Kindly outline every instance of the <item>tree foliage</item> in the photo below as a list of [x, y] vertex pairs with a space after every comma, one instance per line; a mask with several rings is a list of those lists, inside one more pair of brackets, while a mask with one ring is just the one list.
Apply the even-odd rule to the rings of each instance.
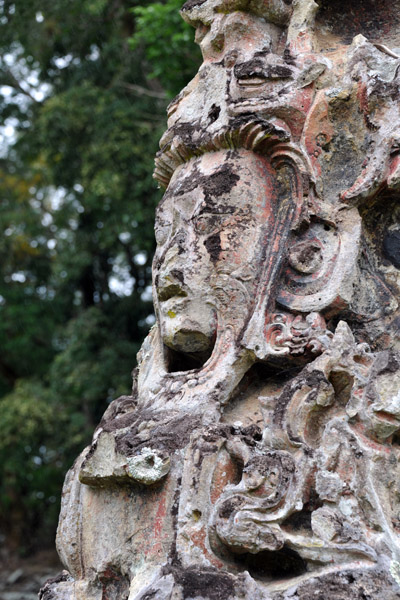
[[89, 438], [108, 401], [122, 393], [130, 393], [130, 376], [136, 353], [153, 318], [150, 290], [154, 208], [161, 195], [151, 179], [153, 157], [165, 123], [165, 106], [198, 68], [199, 54], [192, 42], [192, 31], [179, 19], [177, 0], [139, 3], [131, 0], [1, 0], [0, 5], [0, 105], [3, 151], [0, 156], [0, 390], [0, 526], [11, 544], [30, 551], [36, 543], [52, 543], [61, 485], [66, 470]]

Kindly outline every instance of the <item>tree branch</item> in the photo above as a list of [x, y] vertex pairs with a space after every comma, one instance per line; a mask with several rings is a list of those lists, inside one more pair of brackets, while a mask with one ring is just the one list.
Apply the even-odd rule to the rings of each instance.
[[166, 94], [163, 92], [149, 90], [141, 86], [135, 84], [131, 84], [126, 82], [120, 82], [119, 85], [132, 92], [140, 96], [148, 96], [154, 98], [166, 100]]
[[29, 91], [22, 87], [20, 83], [9, 69], [5, 69], [2, 67], [3, 74], [5, 75], [6, 79], [1, 82], [3, 85], [11, 87], [17, 90], [21, 93], [29, 97], [33, 102], [38, 103], [38, 101], [33, 97]]

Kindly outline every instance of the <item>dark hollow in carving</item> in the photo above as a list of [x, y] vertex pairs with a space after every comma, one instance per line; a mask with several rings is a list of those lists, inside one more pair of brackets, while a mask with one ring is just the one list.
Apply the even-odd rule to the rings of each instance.
[[307, 566], [304, 560], [300, 557], [298, 553], [285, 546], [279, 551], [268, 551], [266, 550], [256, 554], [245, 553], [235, 558], [236, 563], [249, 571], [250, 575], [256, 579], [264, 581], [268, 581], [284, 579], [289, 579], [301, 575], [307, 571]]
[[344, 43], [351, 43], [353, 37], [360, 33], [372, 41], [380, 41], [384, 35], [386, 39], [391, 28], [393, 32], [398, 31], [400, 19], [399, 3], [392, 0], [364, 0], [355, 3], [344, 0], [331, 0], [327, 2], [321, 0], [317, 0], [320, 7], [317, 17], [317, 23], [322, 27], [326, 27], [335, 35], [339, 36]]
[[383, 241], [383, 249], [385, 257], [397, 268], [400, 269], [400, 230], [396, 230], [386, 234]]
[[204, 366], [204, 365], [211, 356], [213, 349], [213, 344], [208, 351], [189, 354], [177, 351], [164, 346], [165, 350], [167, 369], [169, 373], [181, 372], [195, 370], [199, 369]]

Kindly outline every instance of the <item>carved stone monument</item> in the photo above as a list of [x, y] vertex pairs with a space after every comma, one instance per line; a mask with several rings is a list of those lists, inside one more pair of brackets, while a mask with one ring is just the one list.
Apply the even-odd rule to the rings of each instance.
[[400, 600], [400, 222], [400, 2], [396, 0], [321, 0], [320, 6], [310, 0], [188, 0], [181, 10], [183, 18], [194, 26], [204, 59], [197, 75], [170, 105], [168, 127], [160, 143], [154, 176], [166, 190], [156, 215], [157, 249], [153, 266], [156, 323], [140, 350], [132, 395], [111, 403], [96, 431], [92, 443], [78, 459], [66, 478], [57, 539], [58, 552], [68, 571], [45, 585], [39, 597], [48, 600]]

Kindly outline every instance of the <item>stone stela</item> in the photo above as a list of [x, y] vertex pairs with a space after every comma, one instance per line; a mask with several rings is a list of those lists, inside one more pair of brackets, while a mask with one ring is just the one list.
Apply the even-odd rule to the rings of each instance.
[[188, 0], [181, 10], [183, 19], [194, 26], [204, 61], [197, 74], [168, 107], [168, 128], [161, 140], [154, 175], [166, 192], [157, 209], [155, 227], [157, 248], [152, 269], [156, 322], [139, 352], [132, 393], [111, 403], [95, 432], [91, 446], [84, 450], [66, 477], [57, 538], [57, 550], [67, 570], [40, 591], [41, 600], [400, 600], [400, 192], [400, 1], [288, 0]]

